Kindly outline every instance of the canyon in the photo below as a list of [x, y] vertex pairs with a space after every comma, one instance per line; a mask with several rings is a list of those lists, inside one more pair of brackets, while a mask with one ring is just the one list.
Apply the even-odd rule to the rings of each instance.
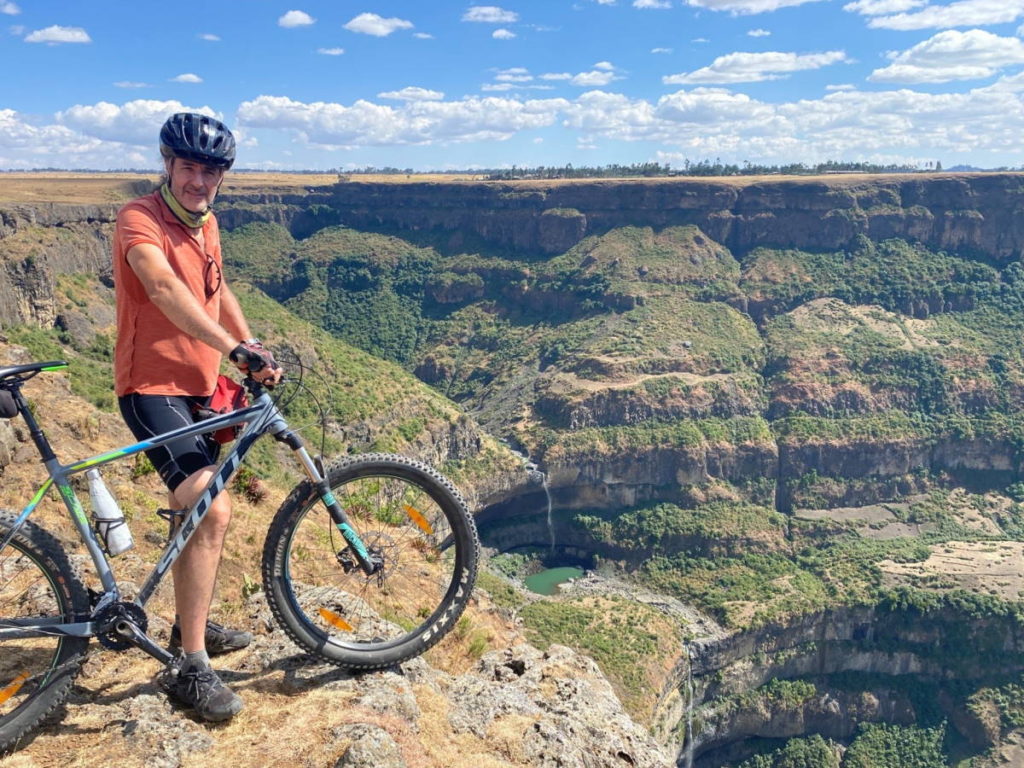
[[[955, 598], [970, 582], [930, 571], [908, 577], [893, 566], [982, 535], [994, 541], [1018, 541], [1024, 438], [1018, 422], [1024, 373], [1014, 334], [1024, 323], [1016, 293], [1024, 238], [1024, 176], [1016, 174], [938, 174], [802, 179], [638, 180], [559, 182], [339, 183], [268, 191], [226, 189], [217, 206], [229, 266], [296, 315], [406, 369], [387, 376], [422, 387], [386, 413], [365, 414], [334, 425], [343, 445], [364, 450], [401, 420], [409, 437], [400, 447], [455, 471], [493, 554], [537, 550], [539, 560], [581, 563], [615, 586], [623, 574], [638, 574], [652, 591], [672, 580], [648, 569], [680, 560], [743, 570], [757, 556], [795, 570], [762, 576], [779, 594], [745, 599], [707, 577], [697, 611], [658, 608], [678, 625], [679, 641], [659, 682], [634, 711], [680, 765], [719, 766], [746, 760], [757, 742], [817, 734], [848, 744], [861, 722], [924, 723], [936, 710], [975, 751], [998, 750], [1015, 729], [979, 694], [1021, 674], [1019, 594], [982, 580], [986, 601]], [[0, 203], [0, 328], [50, 328], [81, 352], [109, 330], [109, 245], [118, 203]], [[870, 588], [800, 554], [850, 540], [873, 573]], [[390, 335], [374, 336], [329, 323], [386, 307]], [[19, 447], [13, 431], [0, 422], [0, 464], [10, 464]], [[68, 280], [93, 275], [92, 296], [68, 303]], [[684, 604], [702, 588], [692, 585], [664, 597], [665, 605]], [[124, 197], [144, 191], [145, 180], [126, 184]], [[894, 601], [901, 590], [938, 596]], [[353, 296], [352, 304], [328, 304], [334, 295]], [[535, 462], [547, 486], [523, 467]], [[890, 541], [919, 551], [884, 550]], [[913, 688], [929, 691], [932, 708]]]

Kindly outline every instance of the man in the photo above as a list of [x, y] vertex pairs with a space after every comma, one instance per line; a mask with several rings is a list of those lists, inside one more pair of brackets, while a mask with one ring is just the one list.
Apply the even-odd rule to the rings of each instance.
[[[218, 225], [210, 207], [235, 156], [234, 136], [221, 122], [201, 114], [179, 113], [168, 118], [160, 131], [160, 147], [167, 179], [158, 191], [126, 204], [118, 213], [113, 250], [118, 335], [115, 350], [115, 388], [122, 414], [135, 436], [141, 440], [193, 422], [194, 408], [206, 405], [215, 386], [223, 354], [255, 379], [271, 386], [279, 381], [283, 372], [252, 335], [238, 302], [223, 277]], [[172, 569], [177, 617], [170, 642], [183, 653], [178, 674], [164, 678], [167, 692], [208, 720], [227, 720], [241, 710], [242, 702], [211, 670], [208, 653], [226, 652], [247, 646], [252, 636], [208, 622], [216, 575], [231, 512], [230, 496], [220, 493]], [[171, 509], [189, 509], [212, 478], [216, 462], [216, 444], [200, 436], [146, 452], [167, 486]]]

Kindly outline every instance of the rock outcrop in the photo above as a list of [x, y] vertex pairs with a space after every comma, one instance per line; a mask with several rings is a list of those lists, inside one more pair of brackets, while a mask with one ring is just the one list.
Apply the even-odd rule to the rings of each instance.
[[[341, 768], [404, 768], [446, 765], [455, 768], [495, 765], [526, 768], [671, 768], [674, 757], [625, 714], [614, 692], [594, 662], [561, 645], [543, 651], [522, 643], [484, 654], [472, 669], [459, 673], [442, 672], [419, 657], [392, 669], [357, 675], [299, 653], [285, 635], [270, 623], [270, 612], [259, 593], [249, 601], [257, 634], [252, 646], [217, 663], [222, 678], [242, 694], [247, 706], [231, 724], [209, 727], [168, 701], [152, 680], [153, 662], [129, 663], [138, 656], [103, 653], [90, 660], [59, 725], [55, 724], [22, 748], [17, 758], [27, 766], [69, 761], [90, 768], [107, 765], [113, 753], [126, 764], [175, 768], [205, 764], [225, 755], [254, 764], [314, 765]], [[116, 693], [109, 689], [131, 681], [131, 686]]]
[[1024, 177], [1017, 174], [960, 174], [765, 181], [754, 183], [672, 179], [647, 180], [390, 184], [345, 182], [328, 189], [316, 188], [306, 195], [233, 195], [223, 200], [229, 206], [218, 216], [228, 229], [252, 221], [274, 221], [287, 225], [296, 236], [305, 236], [325, 226], [339, 224], [360, 229], [395, 231], [413, 239], [416, 232], [448, 232], [451, 248], [463, 248], [468, 239], [477, 238], [494, 246], [540, 255], [562, 252], [586, 235], [622, 226], [652, 226], [658, 228], [692, 224], [738, 254], [757, 246], [834, 250], [845, 247], [859, 234], [875, 239], [904, 238], [938, 249], [969, 250], [1004, 263], [1024, 253], [1024, 204], [1021, 199]]
[[[990, 746], [996, 737], [982, 733], [984, 726], [956, 689], [964, 681], [1000, 683], [1024, 671], [1024, 641], [1019, 618], [1013, 614], [980, 619], [972, 615], [969, 607], [948, 606], [925, 609], [894, 606], [847, 608], [802, 616], [743, 632], [689, 642], [680, 665], [689, 670], [678, 675], [689, 682], [689, 710], [680, 717], [680, 726], [690, 723], [692, 731], [686, 739], [686, 750], [698, 758], [753, 737], [781, 739], [813, 732], [841, 740], [850, 736], [859, 721], [915, 722], [918, 715], [909, 689], [922, 686], [941, 694], [935, 703], [966, 738]], [[768, 682], [795, 679], [814, 681], [801, 696], [757, 692]], [[831, 680], [850, 673], [865, 682], [855, 691]]]
[[54, 287], [58, 275], [79, 272], [110, 274], [111, 240], [117, 205], [74, 205], [44, 204], [0, 206], [0, 327], [23, 322], [52, 327], [55, 318]]

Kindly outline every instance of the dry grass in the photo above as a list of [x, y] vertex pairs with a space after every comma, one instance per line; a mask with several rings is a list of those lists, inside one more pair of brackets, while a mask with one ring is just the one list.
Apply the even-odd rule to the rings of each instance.
[[931, 581], [942, 581], [931, 586], [941, 588], [957, 588], [979, 593], [995, 595], [1010, 601], [1016, 601], [1024, 597], [1024, 573], [1020, 566], [1024, 552], [1024, 543], [1008, 541], [952, 541], [932, 546], [930, 556], [924, 562], [899, 563], [883, 560], [878, 566], [886, 575], [888, 584], [906, 583], [927, 585]]
[[[584, 184], [695, 185], [717, 185], [736, 188], [760, 184], [794, 184], [823, 183], [836, 188], [861, 186], [870, 183], [886, 183], [907, 179], [906, 175], [878, 175], [856, 174], [787, 177], [777, 176], [691, 177], [524, 180], [507, 182], [485, 182], [482, 175], [417, 173], [413, 174], [360, 174], [347, 177], [351, 182], [394, 184], [421, 183], [481, 183], [510, 185], [530, 189], [543, 189]], [[144, 180], [156, 181], [155, 174], [48, 172], [0, 172], [0, 203], [64, 203], [87, 204], [124, 202], [133, 196], [133, 183]], [[314, 173], [309, 174], [258, 172], [229, 174], [222, 189], [225, 194], [252, 192], [296, 192], [308, 188], [322, 187], [338, 183], [338, 174]], [[914, 174], [914, 179], [959, 178], [978, 176], [983, 174], [942, 174]]]
[[[154, 174], [47, 172], [11, 172], [0, 174], [0, 203], [51, 203], [84, 204], [116, 203], [127, 201], [137, 194], [135, 185], [139, 182], [157, 182], [158, 175]], [[227, 175], [222, 190], [222, 194], [295, 192], [338, 184], [338, 174], [238, 173]], [[434, 183], [476, 181], [483, 177], [467, 175], [427, 174], [403, 175], [368, 175], [351, 176], [352, 181], [371, 183]]]
[[[398, 745], [408, 768], [518, 768], [514, 746], [528, 724], [514, 723], [500, 746], [468, 734], [455, 734], [442, 714], [447, 708], [442, 692], [427, 684], [413, 690], [423, 717], [416, 723], [402, 717], [398, 709], [381, 712], [353, 705], [352, 687], [297, 681], [284, 670], [227, 673], [227, 679], [247, 703], [242, 713], [226, 725], [207, 726], [184, 714], [165, 715], [177, 722], [183, 738], [210, 736], [211, 748], [183, 754], [181, 766], [205, 766], [216, 760], [255, 766], [334, 766], [348, 745], [331, 731], [349, 723], [369, 723], [386, 730]], [[137, 651], [118, 654], [101, 651], [95, 640], [89, 647], [94, 654], [78, 679], [76, 690], [61, 716], [0, 764], [20, 768], [99, 768], [114, 764], [131, 768], [149, 766], [160, 747], [151, 735], [132, 732], [131, 721], [142, 718], [135, 712], [143, 695], [164, 702], [153, 681], [160, 665]], [[47, 373], [26, 385], [27, 395], [61, 459], [66, 462], [134, 442], [117, 414], [101, 413], [71, 394], [65, 373]], [[283, 489], [271, 488], [269, 498], [257, 507], [234, 495], [234, 515], [219, 575], [214, 610], [217, 619], [236, 626], [266, 630], [253, 625], [252, 608], [242, 593], [246, 580], [260, 582], [259, 565], [266, 526], [285, 495]], [[125, 510], [133, 515], [131, 527], [137, 547], [113, 560], [119, 581], [139, 584], [159, 557], [165, 524], [152, 511], [163, 505], [164, 489], [154, 473], [134, 480], [128, 476], [129, 460], [105, 466], [104, 477]], [[457, 675], [473, 668], [481, 653], [519, 643], [522, 637], [489, 602], [474, 597], [459, 627], [427, 654], [426, 661], [437, 670]], [[3, 468], [0, 508], [20, 510], [46, 476], [30, 443], [20, 443], [16, 461]], [[77, 536], [61, 503], [51, 493], [32, 518], [70, 544]], [[166, 582], [147, 606], [153, 636], [165, 642], [173, 615], [172, 590]], [[218, 669], [245, 669], [247, 650], [219, 659]], [[0, 343], [0, 365], [17, 362], [15, 348]]]

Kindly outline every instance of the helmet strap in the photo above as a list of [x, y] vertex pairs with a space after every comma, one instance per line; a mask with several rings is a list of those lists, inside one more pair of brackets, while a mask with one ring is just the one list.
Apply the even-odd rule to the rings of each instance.
[[174, 196], [170, 189], [168, 181], [160, 186], [161, 197], [178, 219], [187, 227], [194, 229], [199, 229], [203, 227], [211, 215], [211, 211], [208, 209], [201, 213], [196, 213], [186, 210]]

